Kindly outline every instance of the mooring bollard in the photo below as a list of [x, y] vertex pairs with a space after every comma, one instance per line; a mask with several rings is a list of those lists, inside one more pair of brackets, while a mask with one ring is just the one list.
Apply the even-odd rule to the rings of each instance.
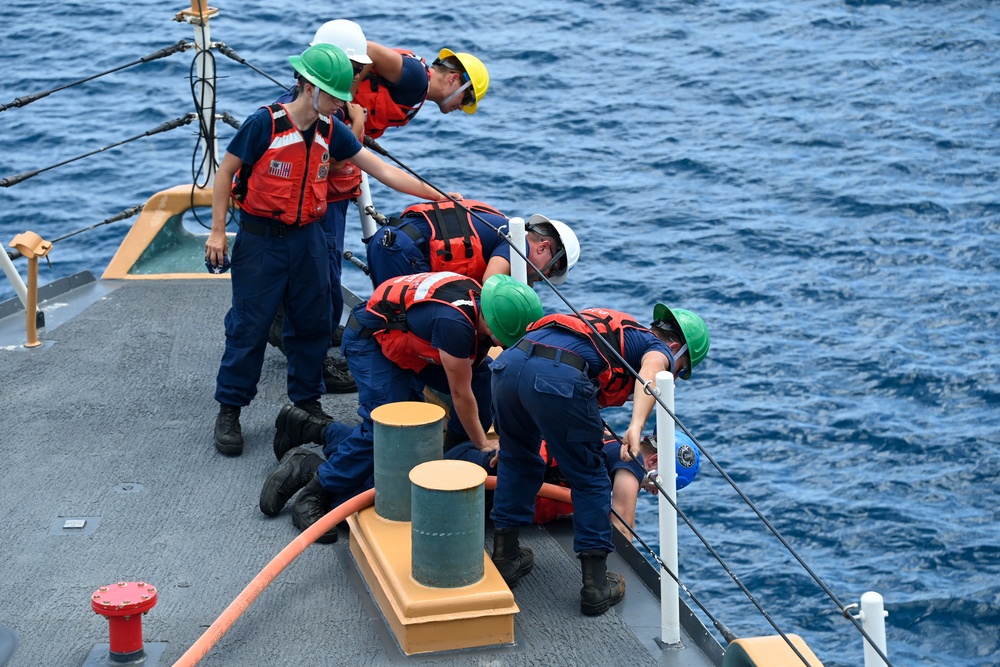
[[372, 410], [374, 449], [375, 512], [382, 518], [394, 521], [409, 521], [411, 512], [411, 496], [409, 473], [416, 466], [427, 461], [437, 460], [443, 457], [443, 421], [445, 413], [441, 407], [424, 402], [398, 402], [384, 405]]
[[412, 487], [412, 576], [418, 583], [435, 588], [456, 588], [479, 582], [484, 576], [484, 524], [486, 471], [471, 462], [457, 460], [439, 460], [421, 464], [412, 469], [409, 476]]
[[145, 582], [120, 582], [101, 587], [92, 594], [92, 609], [97, 613], [107, 618], [109, 622], [110, 644], [108, 660], [110, 664], [126, 664], [140, 662], [145, 656], [143, 642], [141, 617], [156, 605], [157, 599], [157, 592], [155, 587]]

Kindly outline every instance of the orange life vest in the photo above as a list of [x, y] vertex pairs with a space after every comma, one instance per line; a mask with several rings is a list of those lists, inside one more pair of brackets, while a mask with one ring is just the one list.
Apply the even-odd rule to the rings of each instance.
[[[574, 511], [573, 504], [538, 496], [535, 500], [535, 507], [534, 524], [544, 524], [554, 520], [571, 517]], [[539, 454], [545, 462], [546, 468], [544, 482], [565, 486], [569, 486], [558, 472], [556, 462], [553, 456], [548, 453], [546, 443], [543, 439], [540, 446]]]
[[244, 164], [233, 184], [232, 195], [247, 214], [280, 221], [288, 225], [312, 223], [322, 217], [327, 208], [327, 185], [330, 157], [329, 143], [332, 139], [332, 125], [329, 117], [320, 115], [316, 125], [312, 145], [307, 145], [302, 134], [293, 124], [284, 105], [274, 104], [267, 107], [271, 117], [272, 126], [270, 144], [256, 164]]
[[[451, 200], [415, 204], [405, 209], [400, 215], [401, 219], [410, 214], [420, 214], [429, 223], [432, 235], [428, 245], [429, 261], [432, 271], [448, 271], [469, 277], [481, 283], [487, 266], [487, 261], [483, 254], [482, 241], [469, 213], [456, 207]], [[471, 200], [462, 200], [462, 205], [473, 211], [503, 216], [498, 210], [482, 202]]]
[[[384, 355], [399, 367], [419, 372], [429, 364], [441, 365], [440, 350], [432, 346], [430, 342], [410, 332], [406, 323], [406, 311], [415, 303], [435, 302], [451, 306], [464, 315], [474, 330], [477, 326], [479, 315], [476, 300], [482, 290], [480, 284], [468, 277], [446, 272], [407, 275], [387, 280], [376, 289], [367, 304], [367, 310], [385, 321], [385, 325], [373, 333]], [[479, 357], [479, 337], [477, 333], [475, 348], [470, 358], [475, 363]]]
[[[634, 378], [620, 363], [617, 359], [607, 353], [604, 346], [586, 324], [574, 315], [564, 314], [545, 316], [528, 327], [527, 332], [549, 326], [557, 326], [588, 336], [607, 365], [597, 378], [600, 386], [597, 398], [600, 407], [621, 406], [627, 401], [634, 388]], [[594, 325], [602, 338], [624, 357], [623, 328], [648, 329], [628, 315], [619, 311], [597, 308], [589, 308], [581, 311], [581, 315]]]
[[347, 159], [339, 169], [331, 168], [328, 180], [328, 201], [331, 202], [357, 198], [361, 193], [362, 169]]
[[[353, 102], [367, 109], [367, 117], [365, 123], [365, 134], [375, 139], [379, 138], [387, 128], [406, 125], [418, 112], [426, 99], [426, 90], [420, 103], [412, 107], [399, 104], [390, 97], [390, 90], [385, 81], [373, 68], [360, 84], [354, 96]], [[428, 72], [428, 79], [431, 75], [424, 60], [408, 50], [393, 49], [402, 56], [419, 60]]]

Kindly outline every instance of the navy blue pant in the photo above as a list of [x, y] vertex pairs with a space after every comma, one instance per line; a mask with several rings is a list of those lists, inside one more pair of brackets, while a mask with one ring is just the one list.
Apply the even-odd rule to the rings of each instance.
[[[445, 393], [450, 393], [445, 372], [441, 366], [429, 365], [419, 373], [401, 368], [385, 357], [374, 338], [364, 338], [348, 326], [344, 332], [342, 348], [350, 370], [357, 384], [359, 404], [358, 413], [362, 420], [345, 438], [342, 424], [332, 423], [324, 434], [324, 451], [328, 460], [318, 470], [320, 482], [324, 489], [332, 495], [331, 508], [374, 486], [374, 441], [371, 413], [377, 407], [398, 401], [423, 401], [422, 386], [426, 385]], [[479, 418], [485, 430], [490, 424], [490, 372], [487, 364], [483, 363], [473, 369], [472, 387], [479, 409]], [[449, 431], [466, 434], [454, 410], [450, 414], [448, 425]], [[355, 309], [365, 309], [362, 302]]]
[[217, 377], [216, 400], [223, 405], [247, 406], [256, 395], [269, 329], [280, 304], [284, 306], [285, 318], [284, 348], [288, 363], [287, 395], [292, 402], [300, 402], [319, 398], [323, 391], [322, 365], [331, 334], [330, 264], [323, 232], [317, 223], [289, 230], [284, 237], [254, 235], [242, 230], [238, 232], [232, 246], [232, 305], [225, 318], [226, 345]]
[[330, 263], [330, 274], [332, 317], [332, 324], [335, 329], [340, 323], [343, 314], [344, 300], [341, 286], [342, 270], [342, 260], [345, 246], [346, 218], [350, 200], [343, 200], [328, 203], [327, 212], [320, 222], [325, 236]]
[[496, 489], [491, 516], [497, 528], [510, 528], [533, 524], [535, 497], [544, 480], [545, 464], [538, 452], [542, 437], [572, 489], [574, 512], [575, 551], [596, 550], [610, 552], [614, 550], [610, 518], [611, 488], [603, 450], [603, 425], [596, 398], [597, 388], [584, 372], [555, 360], [545, 359], [512, 347], [501, 353], [491, 366], [493, 374], [494, 424], [500, 437], [500, 445]]
[[[366, 243], [366, 252], [371, 279], [374, 287], [378, 287], [384, 281], [395, 277], [431, 271], [429, 259], [409, 235], [397, 228], [389, 227], [381, 227]], [[394, 236], [393, 244], [385, 245], [383, 240], [390, 231]]]

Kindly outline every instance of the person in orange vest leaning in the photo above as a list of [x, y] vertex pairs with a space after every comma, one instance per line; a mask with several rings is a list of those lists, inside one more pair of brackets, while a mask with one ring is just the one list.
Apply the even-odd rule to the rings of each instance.
[[[538, 452], [543, 438], [573, 491], [574, 548], [582, 563], [581, 613], [598, 616], [623, 599], [626, 587], [620, 574], [607, 572], [606, 558], [614, 549], [610, 516], [612, 492], [603, 451], [604, 424], [599, 409], [623, 404], [634, 396], [632, 416], [619, 453], [624, 461], [639, 457], [643, 429], [655, 403], [653, 396], [644, 392], [645, 382], [654, 387], [656, 374], [664, 370], [686, 380], [708, 352], [710, 340], [704, 321], [693, 312], [655, 304], [652, 324], [647, 328], [625, 312], [593, 307], [580, 312], [597, 334], [576, 314], [548, 315], [532, 324], [523, 338], [503, 352], [491, 363], [494, 421], [500, 444], [492, 519], [494, 523], [493, 563], [510, 586], [532, 570], [534, 558], [532, 551], [519, 545], [519, 527], [533, 523], [536, 495], [545, 477], [545, 464]], [[625, 368], [637, 369], [641, 383]]]
[[[623, 534], [630, 536], [629, 528], [634, 528], [638, 493], [643, 489], [654, 495], [658, 492], [655, 483], [646, 479], [647, 470], [657, 469], [658, 463], [658, 454], [655, 435], [648, 435], [643, 438], [640, 445], [641, 454], [638, 458], [626, 461], [622, 460], [620, 443], [613, 436], [606, 435], [603, 448], [605, 464], [612, 486], [612, 524]], [[683, 489], [694, 479], [700, 468], [700, 453], [695, 443], [684, 432], [678, 431], [675, 436], [675, 473], [677, 490]], [[571, 519], [573, 514], [573, 504], [539, 496], [535, 499], [534, 523], [538, 525], [561, 519]], [[496, 462], [492, 454], [478, 451], [467, 441], [445, 451], [445, 458], [463, 460], [479, 465], [489, 474], [496, 475]], [[547, 450], [546, 442], [542, 440], [539, 453], [545, 464], [544, 482], [565, 487], [569, 485], [556, 460]], [[486, 508], [488, 514], [492, 508], [492, 493], [487, 493]], [[663, 475], [668, 474], [669, 470], [662, 470]]]
[[[511, 274], [511, 248], [509, 243], [499, 235], [497, 230], [507, 233], [508, 218], [489, 204], [469, 199], [460, 200], [461, 208], [449, 199], [411, 205], [377, 231], [366, 244], [370, 276], [375, 287], [391, 277], [429, 271], [453, 271], [482, 283], [493, 274]], [[580, 242], [568, 224], [536, 214], [527, 221], [527, 246], [524, 250], [529, 262], [535, 266], [554, 284], [563, 284], [580, 257]], [[539, 279], [538, 273], [529, 265], [527, 280], [530, 286]]]
[[285, 350], [288, 361], [288, 399], [313, 414], [324, 414], [319, 399], [323, 391], [322, 367], [331, 334], [330, 267], [322, 231], [316, 223], [327, 209], [327, 179], [331, 160], [349, 159], [388, 186], [416, 197], [437, 197], [436, 191], [396, 167], [387, 164], [365, 148], [343, 123], [331, 121], [331, 113], [351, 100], [352, 67], [346, 54], [335, 46], [319, 44], [288, 60], [299, 75], [299, 94], [293, 102], [262, 107], [243, 123], [229, 144], [216, 174], [212, 198], [212, 227], [205, 244], [205, 262], [211, 267], [223, 267], [228, 260], [229, 244], [225, 229], [232, 198], [240, 202], [239, 229], [232, 246], [232, 305], [225, 318], [226, 342], [217, 377], [215, 397], [220, 406], [213, 434], [217, 451], [232, 456], [242, 454], [244, 443], [239, 419], [242, 408], [256, 396], [270, 327], [281, 304], [296, 334]]
[[[358, 385], [361, 423], [348, 432], [341, 424], [320, 419], [287, 405], [276, 418], [275, 453], [283, 458], [280, 465], [264, 484], [260, 506], [264, 514], [276, 515], [301, 485], [305, 485], [292, 506], [293, 525], [304, 531], [334, 506], [374, 486], [374, 427], [370, 412], [380, 406], [399, 401], [420, 400], [424, 384], [452, 398], [447, 430], [471, 441], [478, 450], [495, 450], [496, 444], [485, 437], [492, 420], [488, 353], [495, 340], [502, 344], [519, 339], [529, 324], [543, 315], [540, 299], [532, 289], [506, 276], [494, 276], [483, 286], [468, 277], [448, 272], [405, 275], [385, 282], [377, 288], [370, 299], [355, 306], [345, 328], [343, 351]], [[283, 448], [321, 437], [327, 459], [322, 465], [299, 447], [286, 452]], [[338, 538], [335, 527], [316, 541], [331, 542]]]

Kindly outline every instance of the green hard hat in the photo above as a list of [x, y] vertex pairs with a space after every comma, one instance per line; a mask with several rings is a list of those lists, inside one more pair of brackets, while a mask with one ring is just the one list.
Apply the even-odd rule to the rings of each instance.
[[529, 287], [505, 274], [495, 274], [486, 280], [481, 291], [481, 303], [483, 316], [495, 338], [506, 347], [514, 345], [524, 334], [528, 326], [541, 318], [544, 314], [539, 296]]
[[[653, 315], [653, 322], [675, 323], [680, 328], [690, 356], [692, 369], [700, 363], [708, 353], [710, 346], [710, 338], [708, 329], [701, 317], [691, 311], [682, 309], [672, 309], [661, 303], [657, 303], [654, 308]], [[690, 379], [691, 371], [690, 371], [681, 379]]]
[[308, 48], [299, 56], [292, 56], [287, 59], [299, 75], [325, 92], [336, 98], [346, 101], [352, 101], [351, 86], [354, 78], [353, 65], [343, 50], [330, 44], [317, 44]]

